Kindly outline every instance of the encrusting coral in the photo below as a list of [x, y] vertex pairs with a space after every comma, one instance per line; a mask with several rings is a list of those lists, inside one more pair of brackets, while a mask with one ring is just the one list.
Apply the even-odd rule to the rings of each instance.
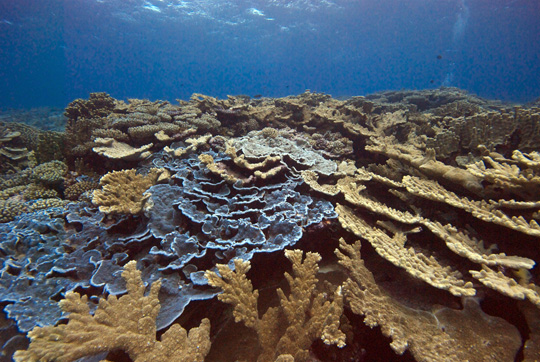
[[199, 327], [193, 328], [188, 332], [176, 323], [161, 336], [161, 341], [156, 340], [156, 327], [155, 322], [160, 308], [158, 293], [162, 283], [158, 281], [152, 284], [149, 293], [145, 297], [145, 287], [141, 279], [141, 273], [136, 268], [136, 261], [130, 261], [124, 268], [122, 275], [126, 282], [128, 293], [120, 298], [113, 296], [100, 300], [98, 308], [94, 315], [90, 314], [87, 297], [74, 292], [68, 292], [60, 304], [63, 311], [68, 314], [68, 323], [55, 326], [37, 327], [28, 334], [31, 340], [28, 350], [20, 350], [15, 353], [14, 358], [16, 362], [31, 362], [46, 361], [71, 362], [83, 357], [119, 350], [125, 351], [134, 362], [202, 362], [210, 349], [210, 323], [208, 319], [203, 319]]
[[257, 361], [268, 362], [288, 358], [292, 356], [294, 361], [300, 362], [308, 360], [310, 347], [316, 339], [321, 339], [327, 344], [334, 344], [340, 347], [345, 346], [345, 334], [339, 330], [340, 319], [343, 309], [343, 298], [340, 286], [335, 290], [332, 301], [327, 300], [322, 293], [316, 293], [318, 263], [321, 258], [318, 253], [307, 252], [304, 259], [302, 250], [286, 250], [285, 255], [292, 262], [293, 274], [284, 273], [290, 288], [290, 294], [287, 298], [281, 289], [277, 289], [280, 302], [280, 307], [270, 307], [260, 319], [257, 303], [259, 292], [253, 289], [251, 282], [247, 279], [246, 274], [250, 268], [250, 262], [237, 259], [234, 263], [235, 267], [234, 271], [225, 265], [217, 265], [218, 270], [221, 276], [212, 271], [207, 271], [205, 275], [210, 285], [221, 288], [224, 292], [218, 295], [218, 299], [234, 306], [233, 314], [236, 322], [243, 322], [246, 326], [255, 330], [262, 350]]

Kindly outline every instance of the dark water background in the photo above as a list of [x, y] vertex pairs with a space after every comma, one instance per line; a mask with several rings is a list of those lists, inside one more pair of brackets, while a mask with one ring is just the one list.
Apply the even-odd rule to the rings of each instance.
[[320, 0], [270, 1], [140, 0], [0, 0], [0, 108], [49, 106], [62, 107], [75, 98], [88, 96], [88, 92], [105, 91], [117, 98], [185, 99], [195, 92], [221, 97], [237, 94], [279, 96], [300, 93], [307, 89], [339, 96], [360, 95], [388, 89], [417, 89], [434, 88], [444, 85], [460, 87], [484, 97], [513, 101], [528, 101], [540, 96], [540, 0]]

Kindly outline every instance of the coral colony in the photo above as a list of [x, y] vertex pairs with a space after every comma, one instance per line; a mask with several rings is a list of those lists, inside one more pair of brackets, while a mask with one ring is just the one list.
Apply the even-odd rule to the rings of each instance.
[[239, 96], [221, 100], [195, 93], [189, 101], [116, 100], [104, 93], [92, 93], [88, 100], [77, 99], [66, 108], [66, 132], [44, 131], [19, 123], [0, 122], [0, 260], [0, 298], [3, 310], [0, 338], [3, 358], [27, 361], [147, 361], [368, 361], [378, 359], [412, 361], [531, 361], [540, 359], [540, 276], [534, 266], [540, 258], [540, 102], [518, 107], [485, 100], [450, 87], [437, 90], [388, 92], [342, 100], [311, 92], [279, 99]]

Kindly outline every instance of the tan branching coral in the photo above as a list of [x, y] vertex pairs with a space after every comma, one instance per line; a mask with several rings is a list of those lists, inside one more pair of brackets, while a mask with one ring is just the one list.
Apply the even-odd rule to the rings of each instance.
[[233, 305], [234, 309], [233, 314], [237, 323], [242, 322], [248, 327], [254, 329], [257, 333], [262, 352], [257, 361], [263, 362], [279, 360], [291, 360], [287, 355], [293, 356], [296, 362], [307, 361], [309, 348], [314, 341], [320, 338], [327, 344], [335, 344], [340, 347], [345, 346], [345, 335], [339, 329], [339, 322], [343, 306], [343, 299], [340, 286], [334, 293], [333, 301], [325, 300], [325, 296], [321, 293], [317, 294], [315, 290], [317, 282], [316, 276], [320, 254], [308, 252], [304, 259], [302, 250], [286, 250], [285, 255], [292, 262], [293, 274], [284, 273], [291, 290], [288, 298], [281, 289], [277, 290], [281, 306], [268, 309], [262, 318], [260, 318], [257, 303], [259, 292], [253, 289], [251, 282], [245, 277], [251, 266], [249, 261], [235, 260], [235, 272], [225, 265], [217, 265], [220, 275], [208, 270], [205, 275], [212, 286], [219, 287], [224, 291], [218, 297], [221, 301]]
[[423, 179], [411, 176], [404, 176], [403, 183], [409, 193], [434, 201], [442, 202], [465, 211], [478, 219], [504, 226], [521, 232], [530, 235], [540, 237], [540, 225], [534, 220], [528, 221], [521, 216], [516, 216], [510, 217], [493, 206], [484, 201], [477, 201], [471, 200], [466, 197], [462, 197], [453, 192], [447, 190], [435, 181]]
[[[164, 151], [171, 155], [173, 155], [176, 157], [180, 157], [189, 152], [192, 152], [208, 144], [208, 143], [212, 136], [209, 134], [195, 138], [189, 138], [184, 141], [190, 145], [184, 148], [180, 147], [173, 149], [167, 146], [164, 147]], [[192, 128], [187, 130], [187, 132], [193, 132], [196, 130]]]
[[382, 333], [392, 339], [390, 346], [398, 354], [403, 354], [406, 350], [410, 351], [417, 361], [457, 361], [483, 362], [488, 355], [491, 360], [512, 361], [521, 345], [521, 339], [517, 329], [502, 319], [485, 315], [472, 299], [465, 299], [463, 312], [446, 308], [431, 313], [425, 311], [412, 309], [395, 300], [377, 284], [372, 274], [366, 267], [360, 255], [360, 240], [351, 246], [341, 239], [340, 250], [335, 250], [340, 262], [349, 271], [350, 277], [344, 284], [346, 299], [354, 313], [364, 316], [364, 323], [370, 327], [380, 326]]
[[267, 167], [269, 165], [280, 161], [282, 157], [278, 156], [268, 156], [259, 162], [253, 162], [246, 159], [244, 155], [237, 156], [237, 150], [232, 146], [227, 147], [225, 152], [232, 158], [234, 163], [238, 166], [246, 169], [252, 171]]
[[513, 152], [512, 160], [502, 159], [496, 160], [489, 156], [484, 156], [482, 161], [467, 165], [467, 168], [470, 173], [492, 184], [495, 189], [503, 189], [507, 192], [515, 194], [526, 200], [530, 200], [532, 198], [536, 198], [540, 190], [540, 173], [539, 160], [540, 156], [535, 152], [528, 154], [524, 154], [517, 150]]
[[181, 131], [182, 127], [174, 124], [161, 122], [156, 124], [138, 126], [129, 128], [128, 132], [131, 137], [136, 140], [143, 140], [152, 139], [157, 132], [162, 132], [170, 136]]
[[125, 267], [122, 276], [126, 281], [128, 294], [121, 297], [110, 296], [106, 299], [101, 299], [95, 314], [91, 315], [86, 296], [81, 296], [75, 292], [68, 292], [64, 300], [59, 302], [63, 311], [68, 313], [69, 323], [56, 326], [36, 327], [29, 334], [31, 341], [28, 350], [16, 351], [14, 358], [16, 362], [30, 362], [47, 361], [70, 362], [86, 356], [90, 356], [103, 352], [118, 350], [124, 350], [134, 362], [183, 362], [187, 361], [202, 362], [210, 348], [209, 334], [210, 330], [210, 323], [208, 319], [203, 319], [199, 327], [193, 328], [188, 333], [179, 324], [173, 324], [161, 337], [161, 341], [156, 340], [156, 319], [160, 308], [158, 293], [161, 285], [160, 281], [153, 283], [147, 296], [145, 296], [145, 286], [141, 279], [141, 273], [136, 268], [136, 261], [130, 261]]
[[234, 146], [228, 145], [225, 151], [232, 159], [232, 166], [223, 162], [216, 163], [211, 155], [207, 154], [203, 154], [199, 155], [199, 160], [206, 165], [209, 171], [219, 176], [229, 183], [241, 182], [244, 185], [260, 180], [265, 180], [273, 177], [283, 172], [287, 168], [284, 164], [280, 163], [281, 156], [265, 156], [262, 161], [249, 160], [243, 154], [239, 156]]
[[417, 169], [421, 172], [430, 177], [438, 178], [447, 180], [475, 193], [481, 193], [483, 188], [478, 178], [466, 170], [456, 167], [448, 165], [436, 160], [434, 149], [428, 149], [425, 154], [421, 153], [418, 149], [410, 145], [405, 146], [385, 143], [378, 141], [377, 144], [366, 146], [366, 150], [373, 152], [382, 154], [386, 156], [400, 161]]
[[168, 171], [161, 169], [153, 169], [146, 175], [137, 174], [135, 169], [110, 172], [102, 177], [99, 183], [102, 189], [94, 190], [92, 202], [99, 207], [100, 211], [105, 213], [138, 214], [150, 206], [147, 202], [151, 195], [144, 192], [149, 188], [158, 182], [169, 177]]
[[484, 265], [481, 271], [469, 271], [474, 277], [488, 287], [512, 298], [522, 300], [527, 299], [540, 308], [540, 288], [534, 284], [530, 283], [523, 283], [521, 284], [512, 278], [505, 275], [499, 271], [497, 272]]
[[472, 283], [463, 281], [461, 273], [448, 266], [443, 267], [433, 256], [429, 257], [415, 250], [411, 247], [404, 247], [408, 237], [403, 232], [397, 232], [391, 237], [382, 230], [375, 227], [372, 227], [359, 217], [353, 213], [351, 209], [342, 205], [338, 204], [336, 210], [339, 215], [339, 220], [343, 227], [352, 232], [357, 236], [368, 240], [370, 243], [381, 256], [395, 265], [404, 269], [411, 275], [439, 289], [447, 290], [454, 295], [459, 296], [473, 296], [476, 292]]
[[438, 222], [425, 219], [422, 222], [430, 231], [444, 240], [448, 248], [457, 254], [470, 260], [476, 263], [483, 264], [490, 266], [494, 266], [498, 265], [516, 269], [530, 269], [535, 265], [535, 261], [531, 259], [517, 256], [509, 256], [504, 253], [495, 254], [491, 251], [497, 247], [495, 245], [485, 248], [482, 241], [470, 236], [466, 231], [461, 231], [449, 224], [443, 225]]

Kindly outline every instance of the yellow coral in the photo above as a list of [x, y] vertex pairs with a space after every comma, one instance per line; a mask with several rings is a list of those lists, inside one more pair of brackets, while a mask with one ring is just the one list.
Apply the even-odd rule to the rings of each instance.
[[335, 251], [341, 264], [348, 270], [350, 277], [344, 284], [347, 300], [353, 312], [364, 316], [364, 323], [370, 327], [380, 326], [382, 333], [392, 339], [390, 346], [398, 354], [403, 354], [408, 348], [417, 361], [459, 361], [482, 362], [489, 356], [489, 360], [512, 361], [521, 345], [521, 338], [516, 328], [500, 318], [489, 316], [483, 313], [477, 303], [472, 299], [464, 299], [464, 310], [443, 308], [433, 313], [421, 310], [415, 310], [393, 299], [383, 288], [379, 287], [373, 275], [366, 267], [360, 255], [361, 242], [350, 245], [340, 238], [340, 248]]
[[372, 227], [359, 217], [348, 207], [338, 204], [336, 210], [339, 215], [339, 220], [343, 227], [351, 231], [357, 236], [364, 238], [369, 241], [375, 249], [381, 256], [395, 265], [404, 269], [411, 275], [439, 289], [447, 290], [454, 295], [459, 296], [473, 296], [476, 292], [471, 283], [463, 281], [461, 273], [448, 266], [442, 266], [435, 258], [427, 256], [415, 250], [411, 247], [407, 248], [405, 245], [407, 238], [404, 233], [396, 232], [392, 238], [379, 228]]
[[93, 151], [103, 156], [113, 159], [121, 159], [129, 161], [133, 161], [145, 159], [151, 155], [151, 151], [148, 150], [153, 146], [153, 143], [148, 144], [140, 147], [139, 148], [135, 148], [125, 143], [117, 141], [112, 138], [97, 138], [93, 141], [99, 146], [93, 147]]
[[235, 272], [225, 265], [217, 265], [221, 277], [211, 270], [204, 273], [210, 285], [221, 288], [224, 292], [217, 297], [222, 301], [233, 305], [234, 309], [233, 314], [237, 322], [243, 321], [246, 326], [255, 329], [263, 351], [257, 360], [262, 362], [280, 360], [284, 361], [291, 360], [290, 356], [294, 357], [294, 362], [306, 361], [309, 355], [308, 349], [315, 340], [321, 338], [326, 344], [335, 344], [340, 347], [345, 346], [345, 335], [339, 329], [339, 320], [343, 310], [343, 297], [341, 293], [341, 288], [337, 288], [332, 302], [327, 300], [322, 293], [317, 294], [315, 288], [318, 281], [315, 276], [318, 270], [318, 262], [321, 258], [319, 254], [308, 252], [303, 261], [303, 252], [299, 250], [286, 250], [285, 255], [291, 261], [293, 269], [293, 276], [285, 273], [291, 291], [288, 298], [281, 289], [276, 289], [281, 303], [279, 308], [269, 308], [262, 318], [259, 318], [257, 303], [259, 294], [257, 290], [253, 290], [251, 282], [245, 277], [250, 268], [250, 261], [235, 260]]
[[166, 172], [164, 169], [156, 169], [154, 168], [146, 175], [137, 174], [135, 169], [110, 172], [100, 179], [100, 184], [102, 188], [94, 191], [92, 202], [99, 207], [100, 211], [107, 213], [113, 213], [136, 214], [140, 213], [148, 206], [147, 202], [151, 195], [144, 192], [149, 188], [157, 183], [163, 177]]
[[141, 279], [141, 273], [136, 268], [136, 261], [130, 261], [125, 267], [122, 276], [126, 281], [128, 294], [118, 298], [110, 296], [106, 299], [101, 299], [94, 316], [91, 316], [86, 297], [74, 292], [68, 292], [65, 299], [59, 302], [64, 312], [70, 313], [68, 324], [56, 326], [36, 327], [28, 334], [31, 340], [28, 350], [20, 350], [15, 353], [14, 358], [16, 362], [31, 362], [46, 361], [71, 362], [83, 357], [114, 350], [124, 350], [134, 362], [168, 362], [203, 361], [210, 348], [209, 332], [210, 324], [209, 319], [203, 319], [199, 327], [191, 329], [189, 333], [177, 324], [172, 325], [162, 336], [160, 341], [156, 341], [156, 328], [155, 323], [160, 307], [158, 297], [161, 281], [153, 283], [147, 296], [144, 295], [145, 287]]
[[58, 183], [63, 181], [64, 176], [67, 171], [67, 164], [57, 160], [44, 163], [37, 166], [32, 170], [32, 178], [37, 181], [42, 183], [51, 184]]

